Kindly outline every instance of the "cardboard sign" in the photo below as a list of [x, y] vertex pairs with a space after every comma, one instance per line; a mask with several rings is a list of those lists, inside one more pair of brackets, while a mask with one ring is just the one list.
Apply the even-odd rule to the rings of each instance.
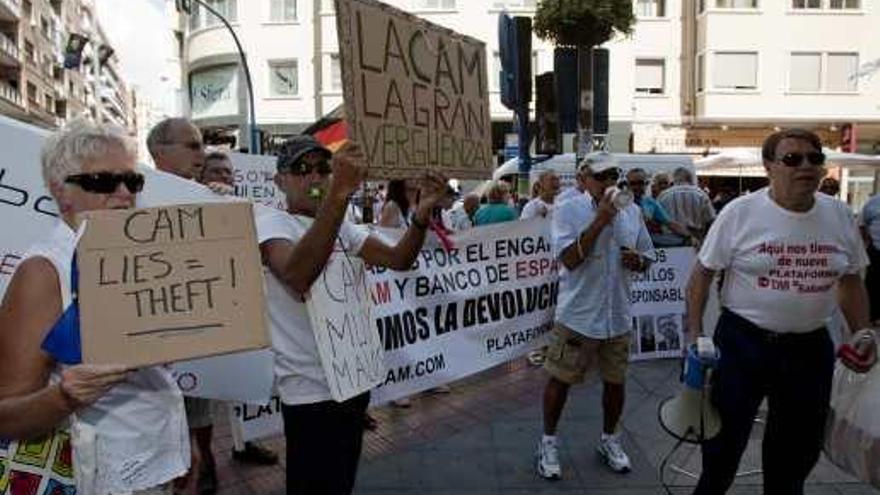
[[268, 345], [264, 308], [263, 284], [251, 205], [247, 203], [228, 204], [196, 204], [132, 210], [95, 211], [84, 214], [87, 227], [78, 247], [79, 287], [83, 360], [88, 363], [111, 363], [141, 366], [260, 348]]
[[369, 177], [373, 179], [420, 177], [430, 168], [460, 179], [489, 178], [494, 167], [491, 138], [485, 44], [374, 0], [335, 0], [346, 116], [350, 137], [362, 146], [369, 163]]
[[277, 156], [252, 155], [232, 152], [228, 154], [233, 168], [234, 190], [235, 196], [247, 199], [256, 203], [282, 210], [286, 210], [287, 206], [284, 192], [277, 188], [274, 182], [276, 168]]
[[308, 310], [324, 370], [333, 399], [340, 402], [361, 394], [371, 389], [380, 382], [385, 371], [384, 352], [371, 320], [371, 308], [366, 284], [364, 263], [357, 257], [338, 252], [332, 255], [322, 273], [313, 284], [307, 302]]

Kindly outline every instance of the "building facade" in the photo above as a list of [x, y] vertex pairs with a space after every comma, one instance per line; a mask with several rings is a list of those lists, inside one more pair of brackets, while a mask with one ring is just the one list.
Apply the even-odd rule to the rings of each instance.
[[[880, 25], [880, 0], [632, 0], [638, 21], [632, 34], [609, 41], [611, 146], [616, 151], [706, 154], [732, 147], [754, 147], [777, 126], [798, 125], [818, 131], [829, 146], [871, 153], [880, 152], [880, 49], [875, 28]], [[242, 41], [252, 75], [258, 126], [279, 137], [296, 133], [343, 102], [333, 0], [205, 0], [228, 17]], [[184, 86], [188, 88], [192, 118], [210, 133], [237, 135], [247, 108], [247, 92], [234, 43], [221, 22], [196, 5], [186, 24], [183, 64]], [[498, 90], [498, 51], [497, 16], [503, 9], [515, 15], [533, 15], [536, 0], [387, 0], [392, 5], [486, 42], [492, 118], [501, 133], [511, 132], [511, 112], [501, 105]], [[553, 71], [553, 46], [534, 39], [533, 72]]]
[[[135, 96], [121, 77], [117, 58], [112, 55], [112, 48], [96, 18], [92, 0], [0, 0], [0, 113], [46, 128], [58, 128], [73, 118], [87, 117], [97, 121], [113, 123], [127, 129], [134, 135], [136, 128], [134, 107]], [[64, 62], [65, 49], [72, 33], [87, 37], [79, 67], [65, 69]]]

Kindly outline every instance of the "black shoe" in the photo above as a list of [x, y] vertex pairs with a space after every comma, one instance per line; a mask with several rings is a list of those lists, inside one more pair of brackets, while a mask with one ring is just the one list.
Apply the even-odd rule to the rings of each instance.
[[264, 465], [264, 466], [273, 465], [278, 463], [278, 457], [276, 453], [269, 449], [247, 441], [243, 450], [239, 451], [233, 449], [232, 457], [235, 461], [247, 464]]
[[214, 495], [217, 491], [218, 483], [215, 463], [203, 463], [199, 471], [197, 482], [197, 492], [201, 495]]

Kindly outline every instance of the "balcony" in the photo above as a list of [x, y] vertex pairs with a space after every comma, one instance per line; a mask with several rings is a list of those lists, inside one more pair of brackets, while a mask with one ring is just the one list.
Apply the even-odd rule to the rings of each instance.
[[13, 87], [5, 81], [0, 81], [0, 98], [8, 102], [16, 105], [22, 108], [22, 100], [20, 92]]
[[0, 21], [18, 22], [21, 17], [21, 7], [20, 0], [0, 0]]
[[16, 42], [0, 32], [0, 66], [5, 67], [20, 67], [20, 62], [19, 58], [20, 54]]

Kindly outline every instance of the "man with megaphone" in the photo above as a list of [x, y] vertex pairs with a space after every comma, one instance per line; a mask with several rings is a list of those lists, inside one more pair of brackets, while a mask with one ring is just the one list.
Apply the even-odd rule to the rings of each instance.
[[605, 153], [593, 153], [584, 160], [577, 172], [577, 186], [559, 195], [552, 220], [552, 238], [554, 255], [561, 261], [558, 304], [555, 312], [556, 323], [543, 365], [550, 375], [544, 393], [544, 432], [537, 451], [537, 472], [544, 479], [561, 479], [556, 429], [571, 385], [583, 382], [586, 373], [597, 364], [603, 387], [603, 429], [597, 449], [612, 470], [623, 473], [630, 469], [630, 461], [621, 444], [617, 429], [624, 403], [624, 387], [630, 347], [631, 320], [629, 291], [632, 271], [646, 271], [650, 264], [644, 253], [652, 250], [653, 246], [639, 207], [633, 203], [633, 195], [625, 188], [616, 187], [621, 173], [612, 155]]
[[804, 482], [819, 458], [828, 411], [835, 352], [825, 324], [839, 304], [850, 329], [858, 329], [840, 354], [845, 365], [857, 371], [867, 371], [876, 361], [875, 334], [869, 327], [868, 300], [859, 272], [868, 264], [865, 250], [846, 204], [816, 191], [825, 172], [821, 140], [812, 132], [790, 128], [769, 135], [761, 150], [770, 186], [735, 200], [724, 208], [707, 235], [691, 275], [687, 295], [689, 341], [693, 343], [702, 332], [702, 315], [715, 272], [725, 271], [720, 298], [722, 312], [713, 337], [720, 355], [712, 380], [711, 399], [721, 418], [721, 432], [702, 444], [703, 459], [701, 476], [694, 493], [698, 495], [725, 494], [733, 481], [761, 402], [766, 398], [769, 408], [762, 448], [764, 493], [771, 495], [802, 495]]

